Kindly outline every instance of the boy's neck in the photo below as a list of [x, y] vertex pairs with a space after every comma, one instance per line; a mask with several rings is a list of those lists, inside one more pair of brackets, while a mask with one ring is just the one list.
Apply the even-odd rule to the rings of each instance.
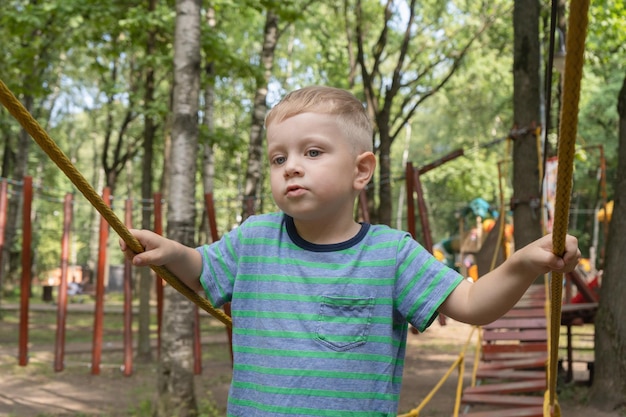
[[362, 225], [351, 218], [346, 220], [338, 220], [323, 223], [298, 220], [294, 218], [294, 223], [297, 232], [300, 237], [310, 243], [322, 245], [327, 244], [335, 244], [344, 242], [349, 240], [358, 234], [361, 229]]

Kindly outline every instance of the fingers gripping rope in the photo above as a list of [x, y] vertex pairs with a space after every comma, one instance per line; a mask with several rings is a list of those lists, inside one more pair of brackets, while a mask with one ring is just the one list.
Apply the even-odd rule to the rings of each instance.
[[[0, 79], [0, 101], [11, 114], [64, 173], [117, 233], [126, 243], [130, 249], [136, 253], [140, 253], [145, 250], [140, 243], [129, 231], [121, 221], [76, 168], [68, 158], [4, 83]], [[231, 319], [226, 314], [212, 306], [207, 300], [191, 289], [187, 285], [165, 268], [161, 266], [150, 266], [154, 271], [174, 288], [200, 307], [230, 328], [232, 324]]]
[[[567, 52], [564, 79], [561, 115], [558, 150], [558, 166], [554, 224], [553, 231], [553, 252], [558, 255], [563, 255], [565, 248], [565, 241], [568, 225], [569, 209], [572, 184], [573, 165], [578, 121], [578, 109], [580, 94], [580, 84], [582, 77], [583, 60], [585, 40], [588, 23], [588, 16], [589, 0], [578, 0], [570, 2], [570, 12], [566, 48]], [[562, 292], [562, 273], [553, 273], [551, 282], [549, 340], [550, 341], [548, 367], [548, 390], [544, 398], [544, 417], [552, 416], [561, 417], [560, 408], [556, 402], [556, 390], [558, 351], [558, 344], [560, 332]]]

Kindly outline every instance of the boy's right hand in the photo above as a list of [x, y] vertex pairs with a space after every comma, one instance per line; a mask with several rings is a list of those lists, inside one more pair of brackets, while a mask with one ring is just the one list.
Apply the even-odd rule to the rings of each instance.
[[200, 253], [193, 248], [189, 247], [148, 230], [129, 229], [130, 233], [135, 237], [144, 248], [144, 252], [137, 254], [134, 253], [123, 240], [119, 241], [120, 248], [128, 259], [136, 266], [163, 266], [179, 278], [188, 286], [195, 291], [201, 291], [202, 287], [200, 283], [199, 277], [202, 271], [202, 259]]
[[176, 250], [176, 242], [172, 241], [153, 232], [147, 230], [129, 229], [130, 233], [137, 239], [144, 248], [144, 252], [138, 254], [134, 253], [122, 239], [119, 240], [120, 248], [126, 257], [131, 260], [132, 264], [136, 266], [141, 266], [156, 265], [161, 266], [167, 264], [171, 259]]

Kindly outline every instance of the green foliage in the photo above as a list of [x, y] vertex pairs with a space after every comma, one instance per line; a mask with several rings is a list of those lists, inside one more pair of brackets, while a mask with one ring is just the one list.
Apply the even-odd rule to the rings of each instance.
[[[119, 144], [121, 151], [137, 151], [126, 166], [118, 165], [118, 202], [128, 194], [139, 196], [142, 135], [145, 120], [151, 118], [157, 125], [153, 188], [159, 191], [167, 135], [173, 62], [174, 1], [159, 1], [155, 11], [149, 12], [144, 1], [12, 1], [0, 3], [0, 76], [19, 95], [33, 95], [35, 114], [92, 185], [101, 184], [104, 141], [108, 128], [115, 139], [127, 114], [133, 116]], [[412, 129], [408, 158], [418, 167], [461, 147], [469, 154], [425, 174], [423, 180], [436, 240], [445, 237], [457, 228], [455, 212], [473, 198], [481, 197], [496, 205], [498, 201], [497, 162], [507, 157], [505, 142], [484, 150], [478, 146], [506, 136], [512, 125], [512, 31], [510, 2], [429, 1], [418, 4], [407, 66], [401, 69], [405, 81], [417, 76], [419, 81], [402, 89], [399, 100], [393, 103], [393, 112], [401, 115], [401, 106], [419, 98], [445, 70], [445, 65], [435, 74], [427, 75], [429, 59], [438, 57], [444, 65], [451, 61], [443, 59], [465, 42], [484, 19], [491, 23], [464, 57], [459, 70], [440, 92], [422, 103], [410, 122]], [[216, 13], [214, 27], [202, 20], [203, 65], [211, 64], [211, 74], [204, 73], [203, 86], [212, 85], [215, 95], [214, 130], [201, 126], [200, 142], [213, 144], [215, 160], [215, 200], [221, 233], [236, 225], [246, 161], [253, 93], [261, 73], [258, 64], [267, 9], [279, 15], [280, 36], [267, 101], [272, 106], [286, 91], [308, 84], [327, 84], [350, 89], [361, 97], [360, 69], [353, 66], [354, 40], [355, 2], [247, 0], [218, 0], [210, 3]], [[579, 126], [580, 146], [603, 145], [607, 159], [607, 185], [610, 199], [616, 163], [617, 137], [616, 97], [624, 77], [626, 30], [624, 0], [605, 0], [591, 4]], [[36, 179], [36, 270], [58, 265], [60, 253], [60, 201], [65, 193], [77, 191], [39, 148], [32, 146], [29, 155], [29, 171]], [[598, 179], [590, 174], [600, 163], [591, 151], [586, 160], [576, 161], [575, 200], [581, 213], [598, 205]], [[402, 2], [393, 2], [379, 87], [383, 91], [393, 73], [392, 59], [398, 52], [407, 15]], [[79, 264], [88, 261], [95, 212], [78, 193], [75, 201], [74, 254]], [[379, 0], [361, 1], [366, 57], [373, 57], [384, 16]], [[2, 152], [17, 153], [17, 126], [6, 112], [0, 112], [0, 139], [11, 146]], [[395, 199], [404, 191], [402, 158], [403, 144], [397, 143], [391, 148]], [[155, 69], [155, 100], [144, 103], [146, 72]], [[577, 221], [583, 242], [591, 235], [588, 216]], [[146, 54], [148, 33], [156, 33], [155, 52]], [[511, 193], [508, 177], [504, 188], [507, 198]], [[107, 156], [113, 159], [117, 150], [110, 146]], [[395, 131], [405, 129], [398, 118]]]

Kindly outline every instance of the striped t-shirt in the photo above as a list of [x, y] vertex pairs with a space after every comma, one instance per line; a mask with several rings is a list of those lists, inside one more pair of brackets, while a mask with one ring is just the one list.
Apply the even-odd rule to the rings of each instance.
[[217, 307], [230, 300], [233, 320], [233, 374], [228, 403], [228, 416], [249, 417], [302, 417], [321, 416], [354, 417], [396, 416], [405, 354], [408, 321], [421, 331], [425, 330], [436, 317], [438, 307], [461, 281], [461, 276], [438, 261], [406, 233], [383, 226], [364, 224], [357, 236], [343, 243], [324, 245], [310, 244], [297, 234], [292, 218], [281, 213], [252, 216], [216, 243], [197, 248], [203, 259], [203, 272], [200, 279], [210, 301]]

